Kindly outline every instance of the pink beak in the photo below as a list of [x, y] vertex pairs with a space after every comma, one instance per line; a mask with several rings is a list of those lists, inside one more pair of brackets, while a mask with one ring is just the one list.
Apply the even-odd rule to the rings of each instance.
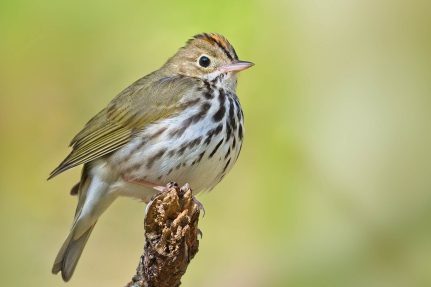
[[218, 70], [223, 73], [230, 72], [238, 72], [249, 68], [253, 66], [254, 64], [254, 63], [246, 61], [239, 61], [239, 60], [230, 64], [219, 67], [219, 69]]

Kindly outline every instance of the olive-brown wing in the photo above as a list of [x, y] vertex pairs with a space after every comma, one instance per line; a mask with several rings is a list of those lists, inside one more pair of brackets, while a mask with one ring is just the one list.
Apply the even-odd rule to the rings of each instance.
[[51, 172], [49, 179], [61, 173], [66, 170], [81, 164], [87, 163], [115, 151], [129, 142], [136, 131], [144, 129], [147, 125], [156, 121], [167, 117], [181, 110], [180, 98], [192, 90], [193, 86], [193, 80], [182, 77], [162, 78], [158, 80], [151, 79], [152, 74], [139, 80], [130, 86], [113, 99], [108, 106], [91, 119], [79, 133], [75, 136], [71, 142], [72, 151], [60, 164], [58, 167]]

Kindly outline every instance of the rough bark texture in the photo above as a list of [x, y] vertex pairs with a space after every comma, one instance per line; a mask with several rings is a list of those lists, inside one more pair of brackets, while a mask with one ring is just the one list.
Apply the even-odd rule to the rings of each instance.
[[140, 259], [136, 274], [127, 285], [127, 287], [174, 287], [181, 285], [180, 279], [185, 272], [190, 261], [198, 251], [198, 236], [200, 232], [198, 228], [198, 223], [201, 206], [199, 202], [193, 197], [190, 187], [186, 185], [180, 188], [176, 183], [171, 183], [166, 186], [165, 190], [154, 196], [147, 206], [145, 218], [145, 242], [144, 253]]

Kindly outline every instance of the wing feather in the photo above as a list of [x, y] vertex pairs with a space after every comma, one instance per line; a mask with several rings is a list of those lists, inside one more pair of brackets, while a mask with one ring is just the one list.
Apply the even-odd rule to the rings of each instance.
[[87, 163], [110, 153], [120, 148], [129, 142], [131, 138], [136, 131], [145, 128], [148, 124], [171, 115], [182, 108], [179, 99], [189, 92], [196, 84], [196, 79], [183, 77], [164, 77], [160, 78], [160, 75], [153, 73], [137, 81], [127, 88], [111, 101], [109, 105], [90, 120], [85, 126], [72, 140], [70, 144], [72, 150], [68, 156], [62, 161], [58, 167], [51, 172], [49, 179], [73, 167]]

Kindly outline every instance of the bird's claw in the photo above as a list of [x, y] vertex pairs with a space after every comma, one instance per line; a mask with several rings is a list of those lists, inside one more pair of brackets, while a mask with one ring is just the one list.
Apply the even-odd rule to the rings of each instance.
[[[165, 186], [161, 186], [157, 185], [153, 186], [153, 189], [157, 190], [159, 192], [163, 192], [172, 188], [178, 188], [178, 184], [175, 182], [170, 182]], [[199, 201], [194, 197], [193, 196], [193, 202], [198, 206], [199, 210], [202, 210], [203, 214], [203, 218], [205, 215], [205, 209], [202, 203]], [[180, 188], [181, 194], [184, 194], [186, 191], [191, 190], [190, 185], [189, 183], [186, 183]]]
[[195, 198], [193, 196], [193, 199], [194, 203], [198, 206], [199, 210], [200, 210], [204, 213], [202, 213], [202, 217], [206, 216], [205, 215], [205, 209], [202, 203]]
[[170, 182], [165, 186], [161, 186], [157, 185], [153, 186], [153, 190], [154, 189], [160, 192], [163, 192], [172, 188], [178, 187], [178, 184], [175, 182]]
[[[199, 210], [202, 210], [203, 212], [203, 218], [205, 215], [205, 209], [202, 203], [199, 201], [193, 196], [193, 202], [198, 206]], [[190, 185], [189, 183], [185, 183], [181, 188], [181, 191], [186, 192], [187, 190], [191, 190]]]

